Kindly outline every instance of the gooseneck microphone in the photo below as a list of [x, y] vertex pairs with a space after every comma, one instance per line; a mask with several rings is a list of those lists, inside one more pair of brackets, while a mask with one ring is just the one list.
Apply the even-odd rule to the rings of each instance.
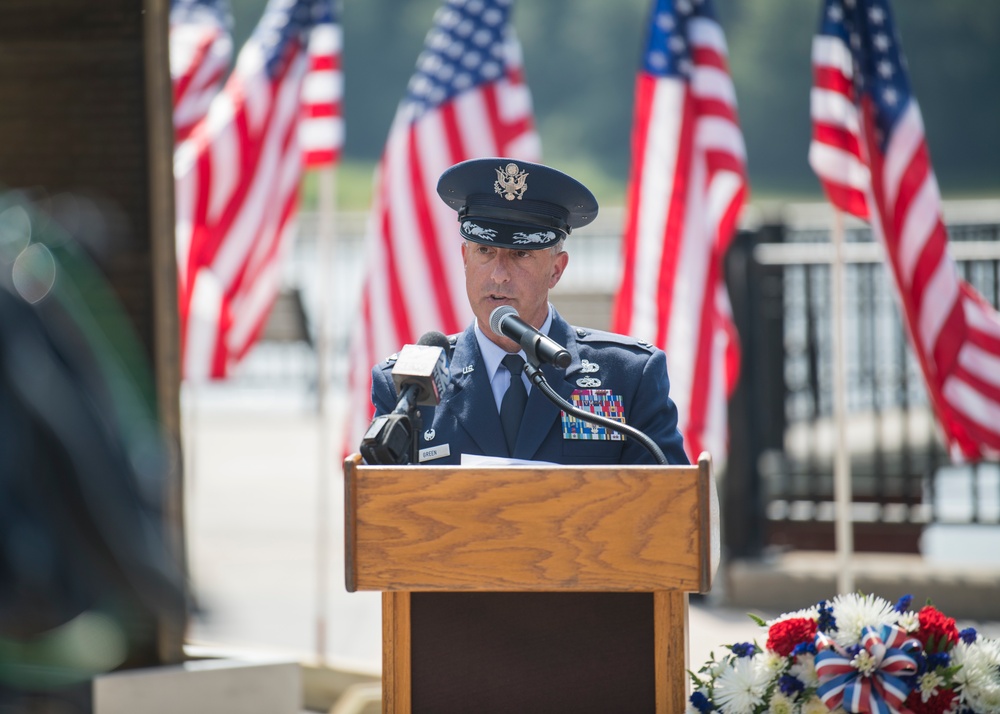
[[366, 464], [399, 465], [417, 462], [417, 436], [422, 430], [421, 416], [416, 406], [439, 404], [449, 381], [448, 357], [449, 341], [442, 333], [433, 331], [424, 334], [415, 345], [405, 345], [400, 351], [392, 370], [392, 377], [398, 396], [396, 406], [390, 413], [375, 417], [363, 437], [360, 450]]
[[519, 317], [516, 309], [508, 305], [501, 305], [493, 310], [490, 316], [490, 328], [495, 334], [505, 336], [519, 344], [527, 356], [530, 363], [537, 367], [541, 363], [549, 363], [561, 369], [568, 367], [572, 360], [570, 353], [563, 347], [524, 321]]
[[541, 370], [534, 365], [526, 364], [524, 370], [530, 381], [540, 389], [543, 394], [551, 402], [567, 413], [572, 415], [579, 419], [607, 428], [633, 438], [649, 452], [659, 465], [668, 465], [669, 462], [657, 444], [645, 433], [629, 425], [604, 416], [598, 415], [578, 407], [561, 397], [547, 382]]
[[501, 334], [519, 343], [529, 358], [524, 370], [530, 381], [556, 406], [579, 419], [619, 432], [634, 439], [650, 452], [658, 464], [665, 465], [668, 461], [659, 446], [646, 434], [626, 424], [579, 408], [561, 397], [547, 382], [540, 368], [540, 362], [547, 362], [564, 370], [571, 363], [572, 357], [568, 351], [553, 340], [519, 318], [516, 309], [507, 304], [494, 309], [490, 316], [490, 328], [496, 334]]

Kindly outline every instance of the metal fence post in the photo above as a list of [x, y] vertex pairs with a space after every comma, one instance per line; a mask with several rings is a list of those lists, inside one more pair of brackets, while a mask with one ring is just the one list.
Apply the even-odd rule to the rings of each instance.
[[729, 415], [730, 449], [722, 490], [723, 514], [722, 532], [723, 546], [728, 557], [747, 558], [759, 557], [763, 550], [766, 534], [766, 486], [761, 471], [762, 463], [769, 450], [782, 450], [786, 417], [784, 412], [783, 289], [781, 268], [756, 263], [753, 253], [756, 245], [763, 242], [774, 243], [783, 241], [785, 230], [783, 225], [766, 225], [754, 232], [740, 231], [727, 254], [726, 276], [741, 346], [741, 367], [739, 381], [730, 401]]

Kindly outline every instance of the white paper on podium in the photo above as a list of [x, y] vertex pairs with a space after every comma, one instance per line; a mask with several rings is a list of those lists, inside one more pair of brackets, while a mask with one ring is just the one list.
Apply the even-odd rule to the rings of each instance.
[[539, 465], [558, 465], [552, 462], [510, 458], [508, 457], [497, 457], [473, 454], [468, 454], [462, 453], [460, 465], [465, 466], [479, 467], [484, 466], [499, 466], [522, 465], [532, 466]]

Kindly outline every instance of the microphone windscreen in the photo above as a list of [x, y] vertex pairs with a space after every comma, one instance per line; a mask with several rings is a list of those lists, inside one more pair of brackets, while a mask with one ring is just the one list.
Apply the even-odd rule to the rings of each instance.
[[517, 310], [513, 307], [509, 305], [501, 305], [494, 309], [490, 316], [489, 322], [491, 331], [497, 335], [502, 335], [501, 326], [502, 321], [507, 317], [511, 315], [518, 316]]
[[430, 331], [423, 334], [419, 339], [417, 344], [423, 346], [439, 347], [443, 349], [447, 360], [451, 345], [449, 340], [443, 333], [436, 331]]
[[399, 352], [391, 373], [397, 393], [401, 394], [406, 386], [416, 386], [418, 390], [415, 402], [419, 405], [435, 405], [439, 403], [446, 388], [449, 377], [448, 361], [449, 339], [439, 332], [427, 332], [419, 339], [417, 344], [406, 344]]

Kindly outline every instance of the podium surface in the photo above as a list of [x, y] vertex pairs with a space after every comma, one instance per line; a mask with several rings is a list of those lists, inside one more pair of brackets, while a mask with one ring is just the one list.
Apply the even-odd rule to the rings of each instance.
[[[623, 637], [633, 636], [637, 645], [622, 645], [621, 652], [637, 651], [635, 666], [642, 670], [640, 684], [652, 683], [651, 712], [683, 711], [686, 688], [687, 592], [708, 592], [719, 561], [719, 515], [710, 459], [706, 453], [695, 466], [516, 466], [473, 468], [457, 466], [365, 466], [356, 455], [345, 462], [346, 556], [347, 589], [383, 591], [383, 669], [384, 711], [413, 712], [414, 695], [423, 690], [413, 673], [426, 677], [428, 653], [448, 652], [448, 641], [480, 641], [447, 619], [468, 611], [471, 624], [477, 611], [506, 613], [516, 618], [522, 604], [526, 618], [536, 617], [541, 627], [576, 610], [596, 635], [595, 646], [606, 647], [612, 636], [600, 629], [609, 622]], [[538, 641], [572, 666], [574, 650], [586, 649], [576, 631]], [[436, 612], [433, 628], [420, 618], [424, 611]], [[438, 632], [442, 642], [415, 641], [414, 636], [435, 638]], [[446, 670], [431, 677], [445, 682], [450, 675]], [[547, 601], [555, 604], [547, 611], [538, 605]], [[501, 636], [510, 624], [497, 623]], [[593, 674], [581, 671], [589, 686]], [[422, 658], [414, 668], [413, 653]], [[463, 665], [459, 657], [450, 666]]]

